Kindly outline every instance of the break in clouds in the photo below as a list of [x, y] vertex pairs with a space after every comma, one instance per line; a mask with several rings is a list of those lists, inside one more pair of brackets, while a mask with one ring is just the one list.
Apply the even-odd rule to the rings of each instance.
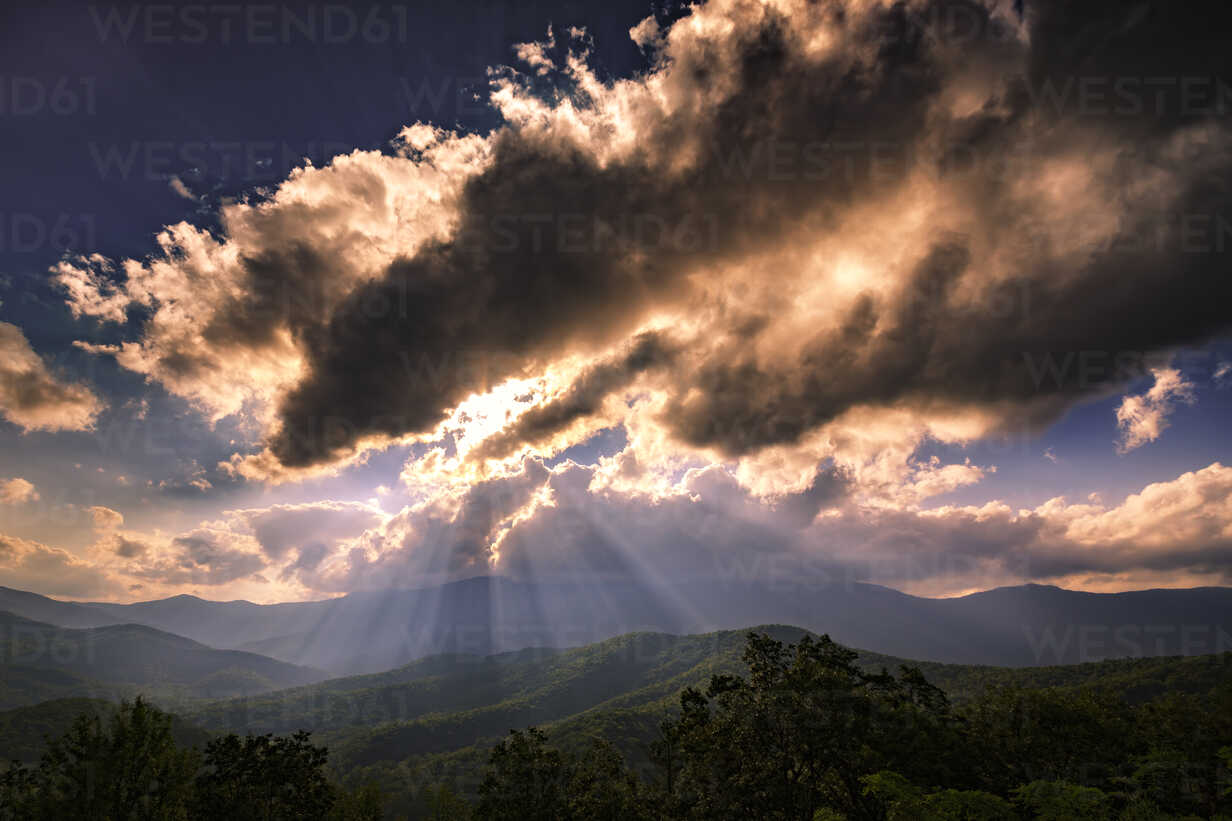
[[[345, 536], [272, 548], [250, 518], [130, 553], [204, 584], [256, 574], [323, 592], [485, 570], [716, 573], [714, 550], [810, 558], [813, 566], [903, 583], [946, 574], [956, 579], [1083, 578], [1166, 569], [1226, 579], [1227, 524], [1192, 534], [1173, 552], [1153, 542], [1135, 515], [1172, 508], [1049, 503], [1029, 512], [1004, 507], [919, 509], [926, 498], [975, 482], [995, 467], [915, 461], [916, 445], [1043, 429], [1077, 403], [1119, 393], [1146, 374], [1157, 386], [1124, 402], [1117, 416], [1125, 452], [1158, 439], [1176, 402], [1193, 401], [1170, 359], [1225, 332], [1232, 312], [1225, 243], [1232, 238], [1232, 98], [1227, 50], [1202, 3], [757, 2], [710, 0], [668, 25], [649, 17], [629, 32], [648, 57], [644, 74], [609, 82], [588, 66], [589, 35], [574, 28], [516, 48], [521, 65], [492, 70], [490, 100], [505, 124], [484, 137], [420, 123], [405, 127], [388, 153], [353, 151], [222, 209], [219, 234], [180, 222], [159, 234], [160, 253], [146, 260], [66, 259], [54, 272], [76, 317], [117, 324], [139, 317], [140, 334], [114, 347], [78, 343], [186, 399], [214, 421], [235, 414], [254, 420], [261, 437], [224, 464], [233, 475], [277, 483], [338, 471], [377, 447], [418, 443], [401, 476], [414, 504], [377, 523], [352, 514]], [[614, 427], [626, 435], [624, 450], [592, 467], [548, 464], [560, 452]], [[1219, 464], [1141, 492], [1165, 494], [1180, 509], [1228, 479]], [[92, 394], [74, 393], [78, 421], [93, 418]]]

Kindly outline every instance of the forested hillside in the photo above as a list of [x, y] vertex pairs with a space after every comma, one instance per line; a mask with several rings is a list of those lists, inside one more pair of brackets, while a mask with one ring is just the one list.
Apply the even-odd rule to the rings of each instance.
[[[202, 720], [220, 733], [241, 714], [236, 700], [218, 703], [182, 722], [140, 702], [119, 709], [95, 702], [61, 702], [0, 714], [0, 742], [12, 758], [30, 761], [29, 733], [62, 729], [71, 711], [82, 714], [33, 768], [12, 768], [0, 780], [0, 818], [105, 817], [63, 813], [87, 800], [75, 772], [110, 772], [123, 787], [89, 794], [95, 814], [140, 798], [168, 818], [226, 811], [228, 818], [297, 819], [705, 819], [779, 818], [806, 821], [958, 821], [962, 819], [1146, 819], [1215, 818], [1232, 810], [1232, 656], [1134, 660], [1028, 670], [909, 664], [850, 650], [796, 628], [773, 627], [747, 632], [682, 637], [640, 633], [568, 652], [530, 651], [490, 658], [442, 656], [375, 676], [337, 680], [254, 700], [251, 723], [278, 735], [248, 735], [245, 728], [207, 740], [193, 724]], [[348, 698], [365, 705], [400, 704], [406, 718], [365, 727], [362, 709], [340, 715]], [[320, 728], [312, 737], [290, 732], [299, 712], [298, 730]]]
[[[330, 747], [334, 770], [356, 784], [369, 780], [388, 785], [408, 812], [427, 790], [446, 782], [462, 793], [475, 796], [489, 749], [511, 728], [535, 725], [546, 729], [553, 744], [568, 753], [582, 754], [596, 736], [609, 740], [631, 768], [646, 773], [652, 765], [650, 750], [663, 718], [679, 710], [679, 694], [687, 687], [705, 688], [712, 676], [744, 674], [747, 630], [693, 636], [635, 633], [573, 650], [529, 650], [487, 657], [451, 655], [433, 657], [381, 674], [344, 678], [251, 698], [217, 702], [190, 714], [193, 721], [216, 731], [287, 733], [308, 726]], [[1232, 655], [1116, 660], [1080, 665], [1027, 668], [1002, 668], [917, 662], [860, 651], [854, 665], [870, 676], [911, 664], [943, 691], [958, 710], [988, 710], [997, 693], [1045, 692], [1064, 700], [1081, 696], [1125, 704], [1128, 710], [1166, 695], [1171, 699], [1206, 698], [1230, 677]], [[787, 643], [799, 642], [809, 632], [790, 626], [766, 626], [755, 630]]]

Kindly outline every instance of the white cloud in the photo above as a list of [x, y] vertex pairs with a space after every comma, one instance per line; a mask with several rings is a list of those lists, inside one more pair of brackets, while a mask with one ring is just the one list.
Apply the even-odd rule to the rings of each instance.
[[624, 470], [622, 455], [593, 468], [565, 463], [551, 470], [532, 458], [508, 476], [450, 489], [405, 510], [321, 559], [314, 572], [300, 576], [305, 585], [323, 592], [427, 584], [486, 572], [543, 580], [555, 578], [654, 578], [660, 583], [742, 575], [867, 580], [928, 594], [950, 594], [1011, 583], [1081, 579], [1084, 586], [1110, 585], [1127, 572], [1162, 583], [1175, 573], [1216, 583], [1227, 580], [1232, 558], [1232, 470], [1220, 464], [1145, 488], [1117, 505], [1107, 506], [1096, 496], [1077, 504], [1056, 497], [1033, 508], [1017, 509], [996, 500], [977, 506], [944, 506], [928, 509], [863, 493], [853, 475], [824, 471], [802, 493], [762, 499], [745, 490], [727, 469], [715, 466], [687, 470], [676, 483], [652, 493], [611, 483], [608, 472]]
[[0, 503], [15, 505], [39, 500], [39, 494], [34, 484], [21, 477], [15, 477], [8, 479], [0, 479]]
[[481, 166], [485, 146], [477, 137], [460, 137], [424, 126], [405, 131], [397, 144], [404, 147], [397, 157], [364, 150], [336, 157], [327, 167], [296, 169], [264, 202], [224, 204], [219, 215], [223, 228], [220, 237], [184, 222], [165, 227], [156, 239], [162, 254], [143, 261], [125, 260], [117, 265], [98, 255], [62, 260], [52, 271], [75, 316], [122, 323], [130, 306], [151, 312], [140, 340], [111, 346], [77, 343], [83, 350], [114, 356], [120, 365], [159, 382], [173, 394], [188, 399], [214, 420], [249, 409], [260, 419], [266, 419], [279, 392], [301, 375], [302, 359], [292, 323], [317, 321], [327, 316], [352, 289], [378, 275], [392, 261], [445, 234], [460, 185]]
[[518, 59], [530, 66], [539, 76], [544, 76], [555, 70], [556, 66], [548, 54], [549, 51], [556, 48], [555, 38], [551, 25], [547, 31], [547, 40], [540, 42], [530, 42], [515, 44], [514, 49]]
[[253, 578], [269, 564], [252, 538], [214, 523], [205, 523], [192, 530], [169, 538], [156, 538], [143, 542], [140, 538], [107, 542], [123, 557], [122, 551], [132, 554], [124, 566], [124, 574], [164, 586], [181, 586], [188, 585], [214, 587]]
[[288, 505], [277, 505], [267, 508], [229, 511], [226, 516], [236, 519], [249, 529], [264, 552], [273, 559], [283, 558], [291, 549], [302, 549], [307, 545], [320, 544], [332, 548], [342, 540], [354, 537], [383, 522], [387, 517], [382, 511], [362, 503], [325, 501]]
[[114, 530], [122, 526], [124, 522], [124, 518], [122, 514], [112, 509], [102, 506], [93, 506], [89, 508], [92, 519], [94, 528], [98, 530]]
[[33, 541], [0, 534], [0, 571], [3, 575], [5, 585], [20, 589], [37, 591], [45, 594], [81, 597], [110, 593], [114, 582], [103, 569], [66, 551]]
[[90, 430], [104, 404], [83, 384], [66, 381], [52, 372], [44, 361], [32, 348], [20, 329], [12, 324], [0, 322], [0, 416], [26, 430]]
[[1151, 370], [1155, 382], [1147, 392], [1137, 395], [1126, 395], [1116, 412], [1117, 425], [1121, 430], [1121, 438], [1117, 446], [1118, 452], [1125, 453], [1158, 439], [1169, 425], [1168, 417], [1175, 409], [1177, 403], [1192, 404], [1197, 400], [1194, 393], [1195, 386], [1184, 378], [1179, 370], [1171, 368], [1156, 368]]
[[925, 508], [862, 493], [854, 476], [832, 468], [817, 473], [808, 489], [767, 499], [750, 493], [727, 468], [714, 465], [686, 470], [670, 485], [648, 492], [611, 481], [610, 473], [625, 470], [621, 456], [592, 467], [566, 462], [553, 468], [527, 458], [516, 472], [481, 482], [444, 488], [391, 516], [358, 502], [326, 502], [234, 511], [179, 534], [140, 533], [109, 526], [84, 558], [21, 539], [0, 540], [0, 567], [9, 583], [38, 590], [85, 590], [122, 598], [138, 583], [144, 596], [169, 595], [189, 587], [213, 598], [250, 597], [265, 601], [292, 600], [357, 590], [425, 586], [474, 575], [497, 574], [528, 580], [627, 580], [660, 586], [709, 580], [780, 581], [869, 581], [926, 595], [947, 595], [1037, 580], [1095, 589], [1174, 585], [1181, 579], [1194, 584], [1225, 584], [1232, 580], [1232, 471], [1219, 463], [1144, 488], [1117, 504], [1106, 504], [1096, 495], [1075, 504], [1059, 497], [1019, 510], [1002, 502]]
[[176, 175], [172, 175], [169, 180], [169, 185], [173, 192], [183, 198], [195, 201], [196, 197], [183, 181]]

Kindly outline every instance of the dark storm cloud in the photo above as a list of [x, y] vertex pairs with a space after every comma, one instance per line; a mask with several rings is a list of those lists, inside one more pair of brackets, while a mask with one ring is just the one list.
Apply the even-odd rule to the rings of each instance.
[[[1030, 49], [1011, 38], [982, 38], [966, 45], [947, 42], [941, 3], [884, 8], [858, 21], [836, 9], [829, 24], [848, 47], [829, 60], [804, 61], [790, 38], [793, 19], [768, 13], [759, 28], [737, 35], [733, 93], [711, 112], [646, 128], [643, 150], [606, 167], [569, 142], [511, 128], [496, 137], [492, 165], [466, 186], [459, 237], [392, 266], [385, 278], [359, 289], [327, 325], [306, 331], [311, 372], [284, 400], [273, 452], [287, 466], [317, 463], [366, 434], [424, 432], [465, 396], [503, 378], [532, 372], [561, 351], [600, 350], [630, 331], [649, 308], [678, 303], [690, 293], [685, 275], [786, 239], [801, 225], [823, 231], [836, 212], [875, 195], [895, 181], [838, 173], [823, 180], [776, 172], [772, 153], [756, 146], [887, 142], [911, 157], [952, 169], [952, 186], [971, 201], [988, 204], [987, 234], [1031, 239], [1030, 215], [1011, 211], [1013, 176], [964, 173], [962, 165], [984, 170], [1001, 153], [1030, 140], [1040, 163], [1069, 149], [1055, 135], [1094, 153], [1127, 155], [1103, 184], [1110, 199], [1130, 196], [1115, 176], [1157, 172], [1176, 193], [1165, 201], [1132, 203], [1112, 242], [1083, 256], [1042, 254], [1020, 260], [1012, 276], [980, 285], [977, 299], [962, 301], [953, 292], [960, 277], [976, 278], [966, 236], [936, 236], [903, 289], [887, 296], [858, 298], [841, 326], [810, 339], [799, 359], [766, 367], [735, 351], [673, 372], [678, 390], [667, 422], [685, 442], [737, 454], [796, 439], [857, 404], [943, 400], [999, 407], [1007, 426], [1050, 420], [1077, 398], [1141, 375], [1151, 352], [1202, 341], [1227, 328], [1232, 285], [1219, 231], [1232, 206], [1225, 180], [1232, 178], [1227, 123], [1181, 93], [1182, 77], [1229, 78], [1227, 52], [1210, 20], [1188, 4], [1033, 4], [1027, 7]], [[535, 410], [491, 447], [497, 454], [566, 426], [628, 380], [601, 365], [583, 374], [561, 403]], [[979, 110], [937, 125], [931, 106], [973, 72], [1009, 64], [1027, 69], [1003, 82]], [[394, 365], [405, 352], [440, 361], [459, 350], [491, 355], [484, 379], [406, 380]], [[1141, 110], [1099, 106], [1091, 88], [1147, 76], [1178, 78], [1175, 92], [1144, 98]], [[629, 229], [638, 214], [670, 228], [691, 217], [713, 228], [689, 247]], [[702, 161], [677, 178], [657, 172], [654, 161], [688, 139], [711, 147]], [[676, 56], [675, 71], [692, 71], [698, 90], [713, 79], [704, 49]], [[404, 295], [407, 310], [370, 317], [358, 305], [394, 301]], [[997, 25], [980, 6], [961, 4], [984, 32]], [[1210, 129], [1178, 149], [1178, 133], [1201, 122]], [[324, 419], [334, 420], [332, 441], [318, 434]], [[993, 304], [1016, 305], [1008, 314], [987, 309]]]
[[[677, 442], [732, 458], [795, 442], [856, 407], [983, 411], [991, 430], [1046, 424], [1083, 397], [1111, 392], [1160, 363], [1177, 347], [1200, 344], [1227, 330], [1232, 281], [1226, 274], [1232, 234], [1232, 103], [1228, 8], [1221, 2], [982, 3], [947, 0], [877, 4], [710, 0], [653, 38], [643, 26], [637, 40], [656, 57], [648, 73], [605, 85], [586, 69], [582, 42], [547, 75], [494, 71], [492, 101], [507, 123], [487, 137], [452, 135], [421, 124], [405, 130], [397, 156], [360, 152], [293, 175], [267, 205], [227, 209], [224, 242], [172, 226], [167, 258], [119, 288], [97, 270], [63, 264], [59, 276], [75, 312], [116, 320], [133, 302], [158, 308], [140, 344], [95, 347], [222, 417], [252, 404], [273, 411], [267, 453], [232, 461], [244, 475], [287, 478], [299, 468], [330, 467], [373, 440], [432, 432], [463, 400], [509, 379], [538, 377], [563, 361], [580, 362], [575, 380], [472, 452], [494, 458], [549, 440], [602, 409], [607, 397], [644, 381], [665, 397], [661, 422]], [[864, 230], [859, 287], [818, 296], [809, 283]], [[671, 355], [642, 366], [618, 361], [637, 333], [673, 324]]]
[[[627, 161], [601, 166], [593, 154], [565, 141], [518, 129], [503, 130], [495, 139], [491, 166], [465, 186], [458, 238], [392, 266], [384, 279], [356, 290], [327, 326], [306, 335], [311, 372], [284, 400], [279, 411], [284, 428], [271, 447], [284, 465], [305, 465], [331, 458], [331, 451], [369, 433], [399, 434], [429, 430], [462, 398], [487, 386], [467, 377], [431, 383], [401, 378], [396, 367], [404, 351], [437, 363], [462, 350], [491, 356], [490, 380], [519, 375], [563, 353], [602, 349], [633, 329], [649, 309], [677, 303], [688, 294], [686, 274], [775, 243], [806, 220], [823, 223], [866, 191], [860, 181], [838, 175], [824, 182], [775, 173], [771, 153], [757, 148], [769, 138], [798, 144], [821, 139], [864, 144], [875, 138], [910, 142], [922, 133], [924, 116], [942, 68], [923, 44], [924, 24], [898, 9], [847, 32], [859, 48], [879, 49], [880, 26], [902, 29], [869, 70], [857, 72], [844, 56], [819, 67], [806, 64], [787, 42], [791, 21], [772, 13], [762, 28], [741, 33], [732, 65], [738, 90], [694, 122], [665, 121], [648, 128], [643, 147]], [[685, 173], [670, 177], [661, 168], [679, 140], [680, 128], [692, 128], [688, 140], [707, 147], [701, 162]], [[690, 73], [699, 93], [716, 70], [705, 53], [682, 54], [673, 70]], [[407, 310], [373, 317], [359, 307], [366, 303], [393, 303], [404, 296]], [[333, 420], [335, 440], [318, 434], [325, 419]]]
[[[1013, 278], [986, 284], [978, 298], [964, 305], [953, 299], [951, 287], [966, 264], [968, 237], [940, 238], [921, 260], [902, 295], [892, 300], [859, 299], [839, 329], [813, 339], [800, 360], [770, 371], [738, 356], [711, 359], [699, 374], [700, 397], [680, 398], [666, 418], [686, 441], [738, 454], [770, 444], [789, 442], [857, 404], [938, 400], [1009, 406], [1000, 410], [1006, 426], [1046, 424], [1083, 395], [1109, 390], [1139, 376], [1169, 348], [1202, 343], [1229, 327], [1232, 281], [1227, 274], [1232, 254], [1232, 146], [1229, 142], [1228, 52], [1216, 31], [1228, 11], [1203, 4], [1029, 4], [1031, 50], [1028, 74], [1007, 84], [1001, 107], [989, 106], [960, 124], [951, 151], [976, 170], [994, 168], [997, 152], [1021, 151], [1024, 144], [1046, 157], [1057, 131], [1097, 155], [1124, 155], [1116, 165], [1126, 184], [1136, 175], [1162, 172], [1177, 195], [1164, 204], [1148, 198], [1131, 204], [1116, 233], [1080, 259], [1048, 260], [1044, 254], [1024, 260]], [[1006, 210], [1005, 189], [1015, 181], [1013, 176], [956, 171], [968, 196], [989, 205], [988, 234], [1011, 232], [1028, 238], [1035, 227], [1025, 215]], [[1128, 184], [1108, 186], [1109, 199], [1130, 197]], [[1201, 128], [1189, 145], [1176, 146], [1181, 130]]]

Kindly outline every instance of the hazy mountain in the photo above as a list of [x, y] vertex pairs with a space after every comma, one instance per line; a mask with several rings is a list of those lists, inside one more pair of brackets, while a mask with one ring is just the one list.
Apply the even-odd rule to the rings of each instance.
[[93, 605], [59, 601], [39, 594], [4, 587], [0, 587], [0, 610], [22, 616], [22, 617], [63, 627], [93, 627], [117, 623], [121, 620]]
[[167, 697], [214, 698], [258, 693], [318, 681], [325, 677], [321, 672], [243, 651], [215, 649], [186, 638], [141, 625], [126, 624], [84, 629], [63, 628], [0, 612], [0, 672], [4, 676], [0, 693], [0, 705], [10, 707], [63, 696], [90, 696], [113, 698], [135, 694], [139, 690]]
[[[381, 671], [430, 654], [452, 652], [486, 654], [532, 646], [577, 646], [638, 630], [688, 634], [766, 623], [789, 623], [828, 634], [847, 644], [893, 655], [967, 664], [1033, 665], [1083, 662], [1113, 657], [1211, 653], [1232, 649], [1232, 588], [1205, 588], [1097, 594], [1036, 585], [1002, 588], [951, 599], [927, 599], [864, 583], [820, 585], [735, 581], [715, 581], [655, 586], [627, 583], [529, 584], [502, 578], [480, 577], [432, 588], [355, 593], [329, 601], [259, 605], [248, 602], [212, 602], [189, 596], [128, 605], [103, 604], [75, 605], [87, 613], [148, 625], [218, 647], [237, 648], [340, 674]], [[35, 596], [31, 605], [62, 604]], [[75, 609], [64, 617], [85, 618]]]

